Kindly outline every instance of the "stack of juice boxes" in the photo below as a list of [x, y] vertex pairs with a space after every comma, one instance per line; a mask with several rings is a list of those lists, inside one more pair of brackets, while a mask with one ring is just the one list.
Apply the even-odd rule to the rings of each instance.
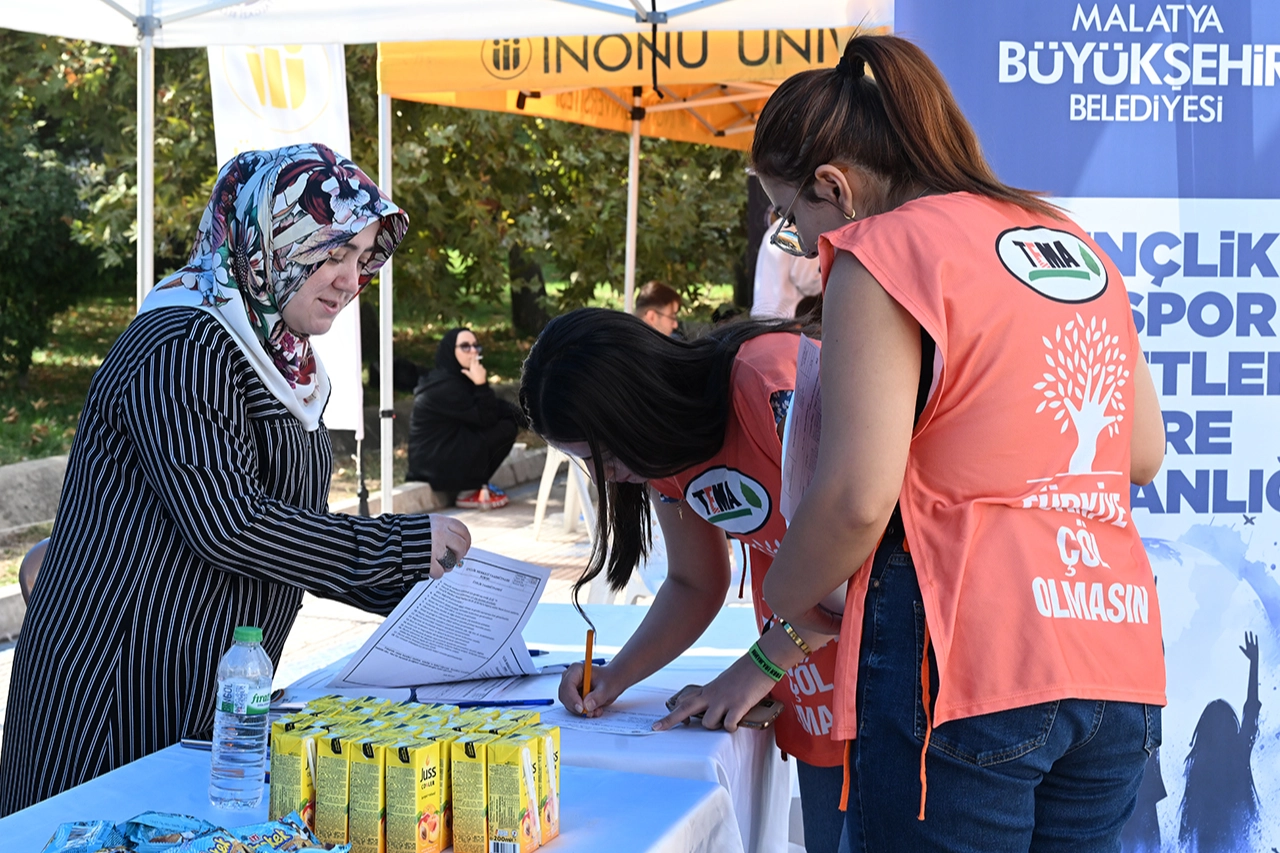
[[559, 835], [560, 787], [560, 728], [541, 724], [537, 711], [466, 708], [438, 704], [396, 703], [382, 699], [327, 696], [309, 703], [303, 711], [282, 717], [272, 724], [270, 816], [274, 819], [296, 811], [325, 844], [351, 844], [351, 853], [439, 853], [452, 844], [456, 853], [528, 853]]

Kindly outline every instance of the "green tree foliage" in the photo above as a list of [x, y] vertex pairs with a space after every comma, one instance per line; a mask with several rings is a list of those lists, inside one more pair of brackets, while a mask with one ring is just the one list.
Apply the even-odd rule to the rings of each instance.
[[73, 173], [51, 151], [38, 149], [32, 133], [21, 127], [0, 129], [0, 185], [5, 191], [0, 203], [0, 292], [0, 374], [11, 374], [25, 380], [33, 351], [47, 340], [53, 317], [70, 306], [97, 281], [93, 252], [72, 240], [71, 217], [79, 205]]
[[[545, 306], [553, 311], [586, 302], [600, 283], [622, 291], [628, 139], [622, 134], [566, 123], [395, 101], [395, 198], [411, 215], [411, 233], [397, 256], [397, 306], [423, 318], [444, 315], [461, 299], [494, 299], [511, 286], [510, 263], [518, 261], [517, 279], [540, 267], [545, 279], [568, 281], [561, 304]], [[45, 170], [71, 180], [76, 192], [57, 213], [74, 239], [97, 258], [80, 273], [87, 286], [125, 288], [133, 280], [136, 200], [135, 49], [0, 30], [0, 79], [6, 95], [0, 113], [6, 151], [13, 154], [30, 139]], [[659, 140], [644, 140], [642, 148], [637, 281], [658, 278], [685, 290], [703, 281], [731, 281], [745, 247], [745, 156], [740, 152]], [[156, 52], [156, 273], [160, 276], [184, 263], [217, 168], [206, 51], [175, 48]], [[376, 177], [376, 47], [346, 48], [354, 160]]]
[[[624, 274], [628, 136], [575, 124], [512, 115], [395, 101], [395, 198], [411, 215], [410, 235], [396, 255], [397, 291], [429, 314], [443, 310], [463, 293], [492, 298], [508, 287], [512, 246], [524, 249], [524, 257], [544, 267], [544, 276], [568, 281], [560, 309], [589, 301], [597, 284], [608, 284], [621, 293]], [[637, 283], [656, 278], [685, 291], [702, 282], [731, 282], [745, 250], [746, 156], [739, 151], [646, 138], [642, 140]], [[356, 162], [376, 164], [376, 51], [370, 46], [347, 47], [348, 84]]]

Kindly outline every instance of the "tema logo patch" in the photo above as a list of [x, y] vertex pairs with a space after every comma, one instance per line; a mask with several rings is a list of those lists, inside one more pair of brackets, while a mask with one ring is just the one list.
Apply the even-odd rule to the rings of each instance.
[[685, 489], [685, 500], [702, 518], [730, 533], [743, 534], [754, 532], [764, 525], [771, 513], [771, 500], [768, 492], [759, 482], [737, 470], [720, 466], [704, 471], [692, 480]]
[[1067, 303], [1082, 303], [1095, 299], [1107, 289], [1108, 276], [1105, 264], [1076, 236], [1068, 232], [1041, 227], [1007, 230], [998, 235], [996, 247], [1001, 261], [1010, 274], [1032, 289], [1051, 300]]

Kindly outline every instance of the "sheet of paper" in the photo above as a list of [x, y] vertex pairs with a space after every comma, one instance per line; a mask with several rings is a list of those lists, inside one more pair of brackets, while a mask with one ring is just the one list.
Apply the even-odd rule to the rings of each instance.
[[784, 427], [782, 466], [782, 490], [779, 501], [779, 510], [789, 524], [816, 471], [821, 428], [820, 344], [801, 334], [799, 344], [795, 389]]
[[551, 570], [472, 548], [460, 565], [440, 579], [420, 580], [330, 684], [334, 688], [370, 688], [409, 687], [538, 673], [521, 634], [547, 583]]
[[466, 681], [418, 687], [412, 692], [418, 702], [501, 701], [505, 702], [532, 699], [555, 699], [560, 685], [560, 675], [536, 675]]
[[544, 724], [603, 734], [642, 736], [658, 734], [652, 730], [652, 725], [667, 714], [664, 702], [673, 691], [645, 686], [635, 686], [628, 690], [606, 709], [600, 717], [592, 718], [583, 717], [558, 704], [539, 714]]

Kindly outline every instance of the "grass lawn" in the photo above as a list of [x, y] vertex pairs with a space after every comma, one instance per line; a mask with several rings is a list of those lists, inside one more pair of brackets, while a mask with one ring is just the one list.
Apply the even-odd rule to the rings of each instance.
[[69, 450], [92, 375], [134, 314], [134, 298], [122, 296], [106, 296], [89, 300], [57, 316], [54, 320], [51, 339], [45, 347], [35, 351], [25, 389], [11, 381], [0, 385], [0, 465], [64, 454]]
[[18, 569], [22, 558], [33, 545], [50, 535], [53, 524], [44, 524], [31, 527], [19, 532], [0, 537], [0, 586], [17, 583]]

